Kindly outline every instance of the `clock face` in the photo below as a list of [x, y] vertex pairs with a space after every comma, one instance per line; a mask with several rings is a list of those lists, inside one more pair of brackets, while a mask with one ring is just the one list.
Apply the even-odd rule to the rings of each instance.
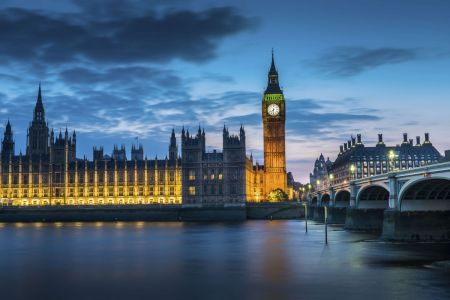
[[276, 104], [270, 104], [267, 109], [268, 114], [272, 116], [277, 116], [279, 113], [280, 109], [278, 105]]

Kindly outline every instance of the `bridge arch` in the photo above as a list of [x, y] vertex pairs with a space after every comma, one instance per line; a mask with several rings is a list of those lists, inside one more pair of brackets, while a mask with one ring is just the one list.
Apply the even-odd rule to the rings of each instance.
[[399, 209], [402, 211], [423, 211], [450, 210], [450, 178], [442, 177], [426, 177], [408, 182], [402, 187], [399, 193]]
[[336, 192], [335, 197], [335, 207], [349, 207], [350, 205], [350, 191], [345, 189], [344, 189]]
[[370, 184], [372, 185], [367, 185], [361, 188], [358, 192], [356, 199], [356, 208], [377, 208], [384, 209], [389, 208], [389, 193], [388, 189], [384, 186], [377, 184]]
[[329, 194], [328, 193], [324, 193], [321, 197], [320, 202], [320, 206], [330, 206], [331, 198]]

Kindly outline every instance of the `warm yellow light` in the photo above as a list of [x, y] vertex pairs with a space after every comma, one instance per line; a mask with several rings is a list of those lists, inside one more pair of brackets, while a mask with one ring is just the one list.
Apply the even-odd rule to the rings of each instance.
[[350, 170], [353, 174], [354, 173], [356, 168], [354, 167], [356, 166], [352, 165], [350, 166]]
[[317, 185], [320, 185], [320, 180], [317, 180]]
[[330, 174], [329, 177], [329, 179], [332, 179], [330, 180], [334, 179], [334, 175], [332, 174]]
[[390, 150], [388, 156], [390, 160], [393, 160], [395, 158], [395, 154], [393, 150]]

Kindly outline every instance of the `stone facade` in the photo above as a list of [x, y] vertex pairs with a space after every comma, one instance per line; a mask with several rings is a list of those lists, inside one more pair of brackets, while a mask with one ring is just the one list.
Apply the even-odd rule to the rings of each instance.
[[408, 139], [408, 135], [404, 132], [402, 143], [395, 146], [386, 146], [383, 140], [382, 134], [378, 134], [378, 143], [374, 146], [365, 146], [362, 141], [361, 135], [359, 134], [340, 146], [340, 150], [335, 161], [324, 161], [322, 156], [316, 162], [314, 170], [310, 177], [311, 183], [316, 190], [322, 190], [329, 185], [344, 184], [354, 179], [359, 179], [391, 172], [395, 170], [401, 170], [415, 168], [441, 161], [442, 157], [438, 150], [432, 145], [428, 133], [425, 133], [425, 139], [422, 144], [418, 135], [416, 139], [415, 145], [412, 139]]
[[123, 144], [119, 147], [115, 145], [111, 155], [105, 155], [102, 147], [93, 147], [92, 160], [76, 158], [77, 137], [74, 130], [70, 135], [68, 129], [55, 137], [53, 129], [49, 129], [45, 116], [45, 112], [40, 84], [32, 119], [27, 134], [26, 154], [15, 154], [12, 126], [9, 121], [5, 128], [0, 164], [0, 202], [4, 205], [72, 205], [133, 204], [182, 204], [189, 206], [241, 205], [248, 201], [257, 202], [266, 201], [269, 193], [275, 189], [280, 189], [293, 198], [292, 188], [288, 188], [287, 183], [285, 148], [285, 108], [284, 97], [278, 82], [278, 75], [272, 54], [272, 62], [268, 75], [268, 85], [263, 97], [262, 103], [264, 135], [264, 153], [265, 165], [254, 164], [252, 156], [246, 157], [246, 140], [245, 131], [242, 124], [238, 134], [230, 134], [228, 127], [223, 127], [223, 151], [207, 152], [205, 132], [200, 127], [194, 136], [183, 128], [181, 135], [181, 157], [179, 154], [177, 140], [173, 130], [169, 141], [168, 154], [165, 159], [146, 159], [142, 145], [132, 145], [130, 160]]

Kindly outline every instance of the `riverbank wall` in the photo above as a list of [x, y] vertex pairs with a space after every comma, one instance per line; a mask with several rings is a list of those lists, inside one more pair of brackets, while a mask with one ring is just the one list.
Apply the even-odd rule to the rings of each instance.
[[257, 220], [265, 220], [298, 219], [304, 217], [304, 208], [300, 203], [288, 202], [282, 203], [252, 203], [245, 205], [205, 206], [163, 205], [132, 205], [72, 206], [19, 207], [0, 207], [0, 222], [56, 222], [101, 221], [186, 221], [199, 222], [204, 221], [208, 222], [243, 221], [248, 219]]

